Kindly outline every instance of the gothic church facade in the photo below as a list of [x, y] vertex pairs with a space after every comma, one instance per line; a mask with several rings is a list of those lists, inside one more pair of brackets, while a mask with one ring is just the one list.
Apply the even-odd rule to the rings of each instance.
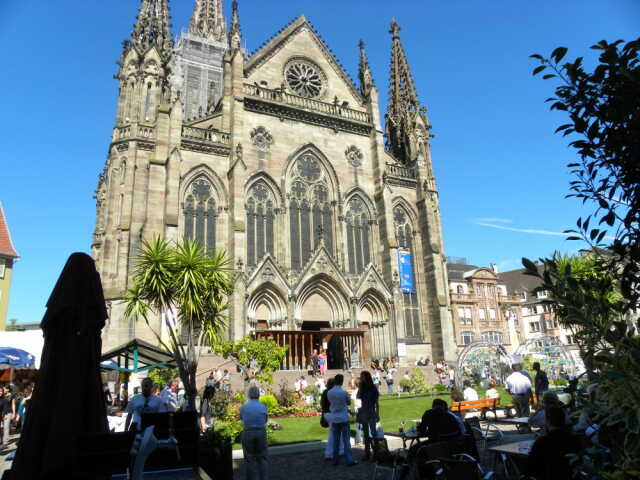
[[119, 100], [109, 155], [96, 190], [97, 216], [92, 248], [110, 308], [110, 319], [104, 333], [105, 350], [135, 338], [155, 340], [145, 324], [124, 320], [121, 298], [128, 287], [141, 241], [160, 235], [175, 241], [194, 237], [208, 249], [223, 248], [233, 261], [235, 288], [229, 313], [228, 337], [237, 339], [254, 332], [332, 331], [363, 332], [369, 356], [455, 358], [437, 187], [432, 169], [426, 109], [420, 105], [395, 21], [391, 26], [391, 64], [388, 105], [383, 125], [380, 121], [379, 98], [362, 41], [357, 86], [304, 16], [299, 16], [250, 55], [243, 49], [238, 4], [233, 1], [230, 22], [225, 22], [221, 0], [197, 0], [189, 27], [174, 44], [170, 30], [168, 0], [142, 0], [131, 39], [125, 42], [118, 73]]

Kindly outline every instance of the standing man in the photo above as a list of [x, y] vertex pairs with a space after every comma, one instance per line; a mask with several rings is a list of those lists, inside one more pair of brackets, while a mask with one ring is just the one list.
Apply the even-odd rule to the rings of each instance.
[[1, 446], [6, 448], [8, 446], [11, 424], [13, 418], [15, 414], [15, 399], [9, 387], [5, 387], [2, 391], [3, 395], [0, 406], [2, 417], [2, 425], [3, 429], [2, 436], [2, 442]]
[[539, 404], [541, 403], [544, 393], [549, 390], [549, 384], [548, 377], [545, 371], [541, 370], [540, 363], [538, 362], [534, 362], [532, 368], [536, 372], [534, 381], [535, 387], [536, 403]]
[[153, 381], [148, 377], [143, 379], [141, 383], [142, 393], [132, 397], [125, 410], [128, 413], [125, 425], [125, 431], [128, 431], [132, 425], [137, 431], [141, 431], [141, 413], [157, 413], [161, 411], [161, 402], [159, 397], [152, 395], [153, 385]]
[[349, 395], [342, 387], [344, 379], [343, 375], [339, 374], [334, 377], [334, 387], [328, 392], [327, 397], [330, 403], [330, 413], [325, 415], [326, 420], [331, 424], [334, 442], [333, 445], [333, 464], [338, 466], [339, 460], [339, 450], [340, 442], [343, 441], [345, 459], [348, 467], [358, 464], [353, 459], [350, 442], [349, 416], [348, 407], [351, 399]]
[[160, 412], [175, 412], [178, 406], [176, 390], [177, 390], [179, 379], [170, 380], [166, 387], [162, 391], [160, 395], [160, 399], [162, 404]]
[[507, 391], [511, 394], [516, 411], [516, 417], [528, 417], [530, 413], [529, 403], [532, 387], [529, 377], [523, 373], [521, 364], [515, 363], [512, 367], [513, 373], [506, 378], [506, 385]]
[[240, 408], [240, 418], [244, 427], [242, 434], [242, 444], [244, 457], [247, 462], [247, 480], [255, 478], [254, 470], [257, 466], [259, 480], [265, 480], [267, 477], [267, 436], [265, 427], [268, 419], [268, 413], [265, 405], [259, 401], [260, 393], [258, 387], [253, 386], [249, 388], [248, 394], [249, 400]]

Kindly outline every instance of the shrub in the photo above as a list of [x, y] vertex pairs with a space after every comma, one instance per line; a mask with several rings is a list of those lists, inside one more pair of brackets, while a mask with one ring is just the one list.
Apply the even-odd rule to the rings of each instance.
[[264, 395], [259, 397], [259, 401], [263, 404], [264, 404], [267, 409], [267, 410], [270, 414], [272, 410], [278, 406], [278, 403], [276, 399], [273, 395]]
[[279, 391], [276, 396], [278, 403], [281, 407], [290, 407], [296, 404], [296, 397], [295, 390], [287, 386], [286, 382], [282, 381], [279, 387], [280, 387]]
[[401, 389], [401, 391], [409, 391], [411, 386], [411, 380], [409, 379], [403, 378], [399, 383], [399, 385]]
[[415, 367], [410, 376], [410, 380], [409, 389], [411, 393], [418, 394], [427, 393], [429, 389], [424, 372], [419, 368]]
[[433, 386], [433, 391], [436, 393], [447, 393], [450, 391], [448, 387], [444, 385], [438, 383]]
[[315, 385], [308, 385], [303, 391], [304, 395], [309, 396], [315, 397], [319, 395], [319, 390], [317, 386]]

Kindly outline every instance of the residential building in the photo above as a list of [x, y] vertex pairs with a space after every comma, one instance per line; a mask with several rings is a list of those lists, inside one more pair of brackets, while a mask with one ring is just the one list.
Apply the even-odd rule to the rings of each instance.
[[466, 264], [466, 259], [448, 258], [447, 266], [454, 333], [458, 352], [462, 351], [465, 346], [477, 341], [485, 341], [503, 345], [510, 351], [514, 350], [520, 343], [521, 339], [519, 298], [510, 295], [506, 285], [498, 276], [495, 265], [489, 268]]
[[[438, 193], [430, 150], [430, 124], [412, 78], [397, 22], [391, 22], [389, 87], [384, 126], [381, 122], [380, 99], [363, 43], [354, 54], [360, 59], [357, 85], [304, 15], [300, 15], [251, 53], [244, 49], [238, 2], [233, 0], [230, 21], [224, 20], [221, 0], [196, 0], [192, 20], [174, 47], [170, 29], [168, 0], [143, 0], [130, 39], [125, 42], [116, 77], [119, 88], [117, 114], [106, 161], [96, 189], [97, 213], [92, 248], [110, 310], [110, 319], [103, 333], [105, 350], [136, 337], [156, 341], [145, 325], [125, 320], [122, 298], [130, 284], [136, 256], [143, 241], [159, 235], [171, 240], [196, 239], [207, 249], [224, 248], [234, 265], [235, 291], [230, 301], [227, 338], [238, 339], [250, 334], [269, 337], [289, 346], [288, 368], [303, 368], [313, 348], [325, 347], [329, 354], [329, 368], [341, 367], [345, 354], [378, 357], [398, 356], [407, 363], [422, 356], [453, 361], [456, 355], [448, 292]], [[497, 331], [502, 314], [487, 310], [487, 331]], [[160, 331], [160, 317], [149, 322]]]
[[6, 326], [7, 316], [10, 294], [10, 290], [14, 265], [19, 256], [13, 245], [10, 233], [1, 201], [0, 204], [0, 330], [5, 330]]

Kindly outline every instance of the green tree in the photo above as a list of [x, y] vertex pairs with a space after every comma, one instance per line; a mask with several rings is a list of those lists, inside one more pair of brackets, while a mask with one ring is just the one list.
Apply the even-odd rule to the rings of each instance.
[[577, 150], [579, 161], [568, 164], [575, 179], [570, 183], [570, 195], [594, 206], [593, 214], [577, 220], [577, 229], [569, 230], [571, 240], [585, 240], [592, 248], [588, 258], [568, 258], [557, 255], [540, 261], [539, 266], [523, 258], [527, 273], [541, 279], [541, 289], [547, 290], [560, 322], [574, 331], [594, 389], [587, 407], [594, 421], [601, 425], [600, 440], [608, 448], [592, 448], [588, 454], [601, 477], [612, 479], [638, 478], [640, 474], [640, 418], [637, 413], [640, 402], [640, 343], [636, 324], [628, 319], [638, 311], [640, 291], [637, 287], [640, 273], [640, 123], [640, 39], [628, 43], [600, 41], [591, 48], [601, 53], [592, 72], [585, 70], [582, 59], [561, 63], [568, 50], [563, 47], [556, 48], [548, 59], [539, 54], [531, 55], [541, 63], [533, 71], [534, 75], [547, 71], [543, 78], [560, 80], [553, 97], [548, 99], [552, 110], [566, 111], [570, 122], [559, 126], [556, 131], [572, 138], [570, 145]]
[[154, 385], [163, 386], [167, 384], [171, 380], [177, 377], [179, 373], [177, 369], [168, 367], [163, 367], [159, 368], [155, 368], [150, 370], [147, 376], [152, 379]]
[[[196, 387], [196, 371], [201, 348], [205, 344], [215, 343], [226, 323], [227, 299], [233, 288], [230, 276], [229, 262], [224, 251], [207, 252], [195, 241], [172, 244], [160, 237], [155, 237], [149, 242], [145, 241], [138, 256], [131, 287], [125, 295], [125, 318], [143, 318], [155, 335], [160, 345], [173, 353], [180, 377], [184, 385], [188, 409], [195, 409]], [[161, 318], [168, 336], [166, 340], [150, 323], [150, 315]]]
[[213, 351], [226, 359], [231, 358], [241, 370], [245, 384], [248, 384], [254, 381], [269, 384], [273, 381], [272, 373], [280, 368], [281, 363], [284, 359], [288, 348], [287, 346], [279, 346], [274, 340], [256, 339], [248, 336], [238, 341], [219, 342], [212, 345]]

